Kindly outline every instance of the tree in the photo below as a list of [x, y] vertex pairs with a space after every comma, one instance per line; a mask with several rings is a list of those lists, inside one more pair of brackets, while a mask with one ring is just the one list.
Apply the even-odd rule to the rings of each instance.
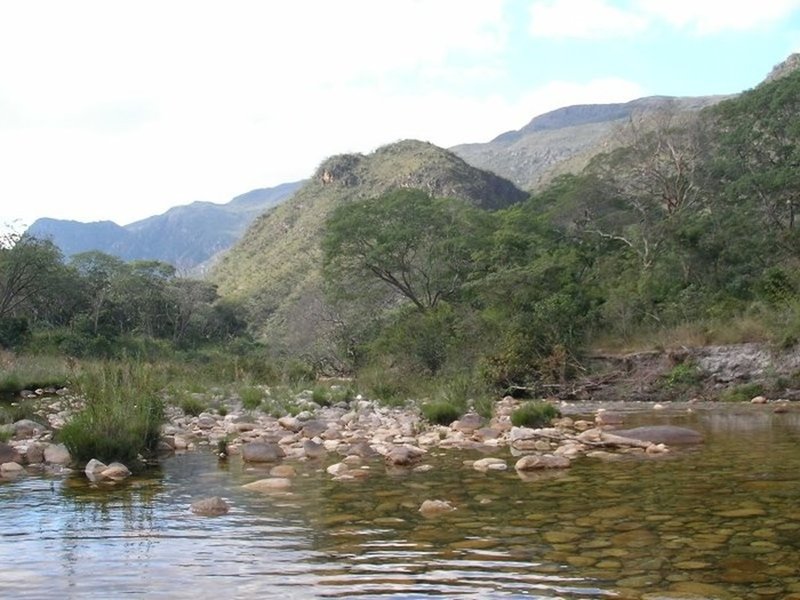
[[49, 283], [49, 276], [61, 268], [61, 253], [52, 242], [25, 235], [8, 234], [0, 245], [0, 319], [11, 317], [18, 313], [38, 295], [45, 291]]
[[335, 210], [328, 222], [323, 245], [325, 275], [329, 281], [363, 287], [377, 280], [409, 301], [421, 312], [435, 308], [439, 302], [455, 298], [473, 270], [473, 242], [480, 237], [473, 234], [481, 226], [477, 210], [455, 200], [435, 199], [418, 190], [403, 189], [392, 192], [378, 198], [344, 205]]
[[670, 241], [677, 223], [689, 211], [697, 207], [702, 198], [699, 172], [707, 145], [703, 122], [695, 115], [680, 115], [670, 104], [657, 112], [632, 117], [622, 134], [622, 147], [595, 159], [588, 170], [595, 175], [607, 202], [601, 207], [588, 207], [580, 224], [585, 232], [627, 246], [638, 258], [643, 272], [650, 272]]

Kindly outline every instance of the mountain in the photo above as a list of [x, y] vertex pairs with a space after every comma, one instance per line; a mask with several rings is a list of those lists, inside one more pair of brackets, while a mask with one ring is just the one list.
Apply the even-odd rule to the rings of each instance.
[[671, 111], [679, 113], [695, 113], [726, 98], [726, 96], [713, 96], [680, 98], [663, 96], [651, 96], [625, 103], [581, 105], [564, 107], [536, 117], [521, 129], [503, 133], [489, 142], [457, 145], [449, 149], [473, 166], [493, 172], [527, 190], [540, 190], [557, 176], [569, 172], [580, 172], [594, 155], [609, 151], [620, 144], [619, 133], [623, 126], [632, 119], [662, 111]]
[[236, 197], [226, 204], [198, 202], [172, 208], [160, 215], [154, 216], [123, 226], [107, 221], [89, 223], [45, 218], [37, 219], [26, 232], [37, 237], [51, 239], [67, 257], [90, 250], [97, 250], [120, 257], [125, 260], [152, 259], [170, 263], [180, 270], [201, 273], [208, 268], [209, 262], [239, 239], [252, 221], [260, 214], [290, 197], [304, 182], [292, 182], [269, 188], [254, 190]]
[[421, 189], [436, 197], [454, 198], [488, 210], [499, 209], [524, 200], [528, 195], [500, 177], [472, 167], [453, 153], [425, 142], [407, 140], [385, 146], [368, 155], [350, 154], [335, 156], [323, 162], [309, 181], [288, 200], [257, 219], [244, 236], [221, 260], [210, 276], [219, 285], [221, 294], [246, 301], [260, 329], [270, 331], [270, 339], [291, 336], [293, 348], [303, 347], [321, 336], [326, 309], [320, 274], [321, 256], [320, 243], [327, 218], [337, 206], [359, 199], [373, 198], [396, 188]]

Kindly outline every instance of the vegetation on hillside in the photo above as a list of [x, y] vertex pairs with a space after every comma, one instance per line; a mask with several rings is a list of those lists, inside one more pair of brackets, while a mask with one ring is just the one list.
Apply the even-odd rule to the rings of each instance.
[[[488, 389], [544, 392], [581, 372], [587, 348], [667, 345], [760, 340], [791, 347], [800, 337], [800, 247], [798, 215], [800, 187], [800, 73], [796, 72], [699, 112], [681, 113], [670, 108], [631, 119], [617, 148], [594, 158], [582, 172], [557, 178], [548, 188], [520, 202], [520, 191], [429, 144], [406, 142], [386, 147], [369, 156], [349, 155], [325, 161], [314, 178], [287, 203], [262, 216], [220, 267], [215, 284], [178, 278], [170, 266], [152, 261], [125, 262], [97, 252], [79, 254], [66, 263], [52, 244], [26, 236], [6, 239], [0, 248], [0, 344], [5, 347], [92, 357], [179, 355], [189, 360], [207, 360], [208, 370], [237, 379], [245, 371], [251, 383], [290, 377], [285, 373], [356, 375], [358, 391], [386, 400], [424, 396], [444, 421], [471, 407], [477, 410]], [[444, 399], [437, 387], [451, 390]]]

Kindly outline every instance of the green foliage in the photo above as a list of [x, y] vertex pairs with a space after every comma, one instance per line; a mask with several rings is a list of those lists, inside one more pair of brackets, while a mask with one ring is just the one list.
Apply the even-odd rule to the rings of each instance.
[[464, 412], [462, 407], [448, 400], [436, 400], [424, 403], [421, 407], [421, 411], [423, 415], [429, 422], [441, 425], [448, 425], [459, 418]]
[[759, 383], [748, 383], [746, 384], [742, 384], [725, 389], [720, 395], [720, 400], [727, 402], [749, 402], [751, 399], [764, 393], [764, 386]]
[[7, 404], [0, 404], [0, 424], [12, 424], [20, 420], [29, 420], [46, 425], [46, 420], [37, 411], [37, 407], [35, 402], [28, 400]]
[[200, 398], [191, 394], [186, 394], [180, 399], [179, 404], [180, 407], [186, 415], [193, 416], [197, 416], [208, 409], [208, 406], [206, 402]]
[[10, 427], [0, 425], [0, 443], [7, 443], [11, 439], [13, 432]]
[[164, 384], [163, 373], [151, 365], [132, 362], [122, 364], [105, 362], [86, 368], [82, 371], [76, 383], [77, 391], [86, 403], [83, 409], [72, 417], [60, 432], [60, 439], [67, 447], [73, 457], [82, 462], [95, 458], [104, 462], [115, 461], [129, 463], [141, 455], [148, 455], [155, 452], [164, 416], [163, 404], [159, 394]]
[[239, 396], [242, 402], [243, 407], [248, 410], [257, 410], [261, 405], [264, 398], [264, 391], [258, 387], [248, 386], [240, 389], [239, 392]]
[[511, 413], [511, 421], [514, 426], [537, 428], [549, 426], [554, 418], [560, 417], [560, 411], [553, 405], [547, 402], [539, 401], [527, 401]]
[[691, 362], [681, 362], [673, 367], [669, 372], [661, 377], [660, 383], [662, 387], [672, 390], [686, 388], [694, 386], [698, 384], [702, 381], [702, 374], [696, 365]]
[[418, 190], [398, 190], [374, 199], [341, 205], [333, 213], [328, 221], [323, 245], [325, 274], [329, 281], [352, 282], [360, 286], [379, 281], [423, 311], [437, 307], [438, 303], [455, 297], [473, 269], [470, 229], [479, 229], [478, 212], [457, 201], [437, 200]]

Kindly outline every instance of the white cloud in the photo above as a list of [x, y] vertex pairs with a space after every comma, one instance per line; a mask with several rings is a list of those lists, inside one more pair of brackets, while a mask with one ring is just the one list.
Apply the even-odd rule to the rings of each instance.
[[728, 0], [724, 2], [713, 0], [638, 0], [639, 8], [652, 19], [663, 21], [676, 28], [687, 30], [700, 35], [720, 33], [726, 31], [742, 31], [755, 29], [784, 19], [800, 8], [800, 0]]
[[644, 16], [633, 11], [616, 7], [608, 0], [541, 0], [530, 4], [530, 31], [535, 37], [601, 39], [635, 34], [645, 29], [649, 23]]

